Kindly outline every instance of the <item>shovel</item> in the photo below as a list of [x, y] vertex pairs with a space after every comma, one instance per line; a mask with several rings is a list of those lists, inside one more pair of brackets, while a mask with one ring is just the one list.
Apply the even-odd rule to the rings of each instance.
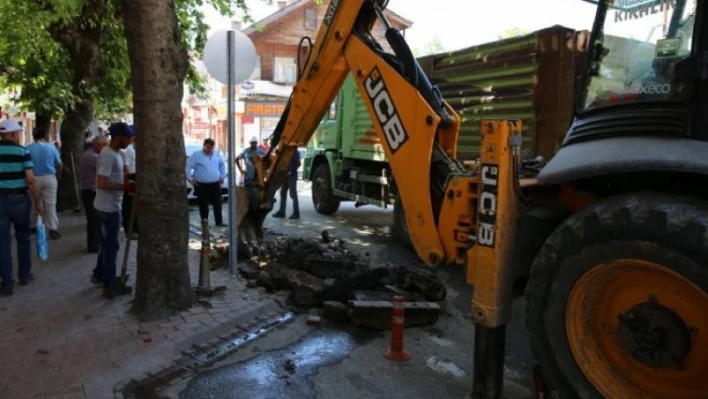
[[120, 287], [126, 287], [129, 277], [127, 273], [127, 266], [128, 258], [132, 241], [132, 238], [137, 211], [138, 196], [136, 192], [133, 199], [133, 205], [131, 208], [129, 219], [128, 230], [126, 233], [126, 243], [123, 256], [121, 270], [121, 275], [118, 282]]

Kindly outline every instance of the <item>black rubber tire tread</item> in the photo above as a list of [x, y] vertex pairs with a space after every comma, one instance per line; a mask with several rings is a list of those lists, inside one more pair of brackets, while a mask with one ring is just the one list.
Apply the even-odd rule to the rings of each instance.
[[652, 192], [643, 192], [608, 198], [592, 205], [584, 211], [565, 220], [548, 239], [534, 260], [526, 293], [527, 301], [527, 326], [534, 355], [540, 363], [546, 380], [563, 398], [603, 398], [585, 377], [573, 358], [565, 328], [565, 312], [568, 295], [575, 281], [597, 262], [626, 255], [664, 260], [663, 264], [678, 272], [708, 292], [708, 238], [708, 204], [704, 199]]
[[394, 217], [392, 229], [392, 232], [395, 239], [400, 245], [406, 248], [413, 248], [412, 242], [406, 226], [405, 212], [399, 194], [395, 195], [394, 213]]
[[[333, 195], [331, 184], [331, 177], [328, 163], [321, 163], [316, 166], [311, 178], [312, 184], [312, 196], [313, 206], [318, 213], [325, 215], [332, 215], [337, 211], [340, 205], [340, 200]], [[315, 191], [316, 187], [315, 182], [319, 179], [323, 179], [326, 183], [326, 190], [328, 190], [328, 195], [326, 200], [322, 202], [319, 202]]]

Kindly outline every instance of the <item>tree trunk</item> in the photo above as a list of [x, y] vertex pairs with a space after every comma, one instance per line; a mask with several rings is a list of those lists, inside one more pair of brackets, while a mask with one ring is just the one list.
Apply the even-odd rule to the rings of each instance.
[[123, 17], [131, 68], [131, 81], [133, 90], [138, 182], [138, 218], [140, 227], [136, 289], [133, 311], [146, 318], [156, 318], [190, 307], [194, 299], [187, 258], [188, 244], [188, 206], [185, 193], [185, 151], [182, 130], [181, 102], [183, 95], [183, 83], [188, 67], [188, 54], [180, 45], [177, 19], [173, 1], [157, 0], [124, 0]]
[[[102, 72], [101, 45], [103, 41], [105, 28], [103, 20], [108, 18], [105, 14], [108, 9], [106, 0], [87, 0], [82, 7], [80, 14], [68, 21], [62, 20], [48, 27], [48, 32], [69, 54], [73, 71], [72, 92], [77, 99], [72, 108], [65, 112], [61, 127], [61, 158], [66, 168], [59, 182], [57, 202], [57, 211], [79, 207], [80, 201], [75, 192], [75, 181], [80, 181], [80, 167], [76, 164], [76, 172], [72, 168], [71, 159], [73, 155], [75, 165], [83, 152], [83, 133], [88, 127], [93, 118], [93, 95], [91, 91], [98, 85]], [[52, 6], [44, 2], [40, 2], [49, 11], [53, 11]]]
[[[65, 167], [59, 183], [57, 198], [57, 210], [60, 211], [79, 208], [80, 204], [80, 198], [78, 198], [75, 184], [80, 181], [80, 160], [83, 153], [83, 133], [88, 127], [93, 117], [92, 110], [92, 99], [87, 99], [79, 100], [75, 103], [73, 108], [67, 111], [61, 126], [61, 155], [62, 161]], [[74, 166], [77, 170], [72, 170]]]

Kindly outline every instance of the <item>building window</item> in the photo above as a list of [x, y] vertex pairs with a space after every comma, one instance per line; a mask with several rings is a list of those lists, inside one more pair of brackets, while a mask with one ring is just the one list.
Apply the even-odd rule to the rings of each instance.
[[317, 29], [317, 13], [316, 9], [312, 8], [309, 8], [305, 10], [305, 28], [309, 30], [313, 30]]
[[291, 57], [275, 57], [274, 64], [274, 82], [281, 83], [295, 84], [297, 75], [297, 68], [296, 59]]
[[250, 76], [249, 80], [260, 80], [261, 78], [261, 56], [257, 56], [256, 59], [256, 66], [254, 70], [252, 75]]

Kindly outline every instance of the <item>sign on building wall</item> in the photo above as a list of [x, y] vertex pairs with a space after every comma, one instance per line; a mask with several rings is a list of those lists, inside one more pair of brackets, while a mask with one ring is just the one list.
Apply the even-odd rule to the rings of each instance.
[[245, 106], [244, 115], [252, 117], [280, 117], [283, 113], [285, 109], [286, 103], [280, 102], [266, 102], [250, 101], [246, 101]]

